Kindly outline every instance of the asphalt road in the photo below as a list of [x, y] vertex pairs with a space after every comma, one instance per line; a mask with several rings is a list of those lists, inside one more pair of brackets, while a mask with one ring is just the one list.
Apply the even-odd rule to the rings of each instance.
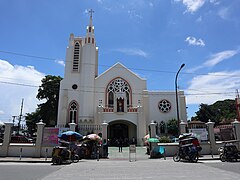
[[149, 180], [152, 179], [194, 179], [198, 180], [207, 179], [209, 180], [214, 179], [240, 179], [240, 162], [234, 163], [224, 162], [224, 163], [217, 160], [202, 161], [195, 163], [173, 162], [172, 158], [167, 158], [167, 160], [159, 159], [138, 160], [135, 162], [130, 162], [126, 160], [102, 160], [98, 161], [94, 160], [82, 160], [78, 163], [74, 163], [67, 165], [52, 165], [48, 163], [0, 163], [0, 180], [11, 180], [15, 179], [22, 180], [34, 180], [38, 179], [47, 180], [58, 180], [69, 179], [73, 180], [77, 179], [84, 180], [100, 180], [106, 179], [110, 180], [115, 179], [145, 179]]
[[14, 179], [21, 180], [34, 180], [41, 179], [50, 174], [62, 168], [64, 168], [64, 166], [51, 166], [51, 164], [49, 163], [0, 163], [0, 180], [16, 180]]
[[213, 162], [205, 163], [204, 165], [211, 167], [217, 168], [223, 170], [230, 172], [234, 172], [235, 173], [240, 174], [240, 162], [223, 162], [219, 161], [217, 162]]

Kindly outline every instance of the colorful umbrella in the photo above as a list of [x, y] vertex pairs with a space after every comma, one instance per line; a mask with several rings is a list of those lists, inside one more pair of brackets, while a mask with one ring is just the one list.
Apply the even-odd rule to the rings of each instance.
[[72, 131], [67, 131], [65, 132], [64, 132], [58, 135], [58, 138], [63, 140], [71, 142], [81, 139], [83, 136], [80, 134], [76, 132]]
[[155, 138], [149, 138], [148, 137], [147, 142], [153, 142], [151, 143], [155, 142], [157, 142], [155, 143], [159, 142], [159, 139]]
[[101, 139], [101, 137], [99, 135], [95, 134], [90, 134], [86, 136], [86, 138], [92, 140], [96, 141], [100, 141]]

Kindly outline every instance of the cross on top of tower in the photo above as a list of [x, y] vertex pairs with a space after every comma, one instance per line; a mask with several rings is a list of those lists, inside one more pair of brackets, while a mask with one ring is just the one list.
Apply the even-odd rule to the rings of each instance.
[[95, 12], [91, 9], [88, 11], [90, 15], [90, 18], [92, 18], [92, 14]]

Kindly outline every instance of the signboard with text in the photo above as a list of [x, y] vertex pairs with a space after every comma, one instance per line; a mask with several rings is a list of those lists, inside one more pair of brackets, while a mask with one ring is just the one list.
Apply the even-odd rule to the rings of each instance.
[[196, 135], [199, 141], [207, 141], [208, 139], [208, 133], [206, 129], [207, 128], [197, 128], [195, 129], [189, 129], [189, 133], [192, 133]]
[[59, 128], [45, 127], [44, 129], [42, 142], [43, 146], [54, 146], [58, 145], [58, 140]]

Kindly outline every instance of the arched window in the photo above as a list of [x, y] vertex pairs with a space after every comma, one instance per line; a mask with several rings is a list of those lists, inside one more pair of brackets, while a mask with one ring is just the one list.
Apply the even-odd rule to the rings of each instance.
[[76, 42], [74, 48], [73, 63], [73, 70], [74, 72], [78, 71], [79, 67], [79, 63], [80, 51], [80, 46], [79, 42]]
[[117, 78], [113, 80], [108, 84], [107, 88], [106, 97], [108, 104], [109, 107], [113, 107], [114, 105], [114, 94], [119, 93], [117, 92], [124, 93], [126, 94], [127, 102], [127, 104], [128, 108], [131, 104], [131, 89], [129, 85], [124, 79], [120, 78]]
[[69, 107], [69, 122], [72, 122], [77, 123], [77, 118], [78, 106], [76, 102], [75, 101], [71, 103]]
[[92, 38], [92, 44], [94, 44], [94, 38]]
[[89, 32], [91, 32], [91, 25], [89, 28]]
[[89, 44], [91, 40], [89, 36], [88, 38], [88, 42]]
[[114, 96], [113, 92], [109, 92], [108, 97], [108, 105], [109, 107], [113, 107], [114, 101]]

